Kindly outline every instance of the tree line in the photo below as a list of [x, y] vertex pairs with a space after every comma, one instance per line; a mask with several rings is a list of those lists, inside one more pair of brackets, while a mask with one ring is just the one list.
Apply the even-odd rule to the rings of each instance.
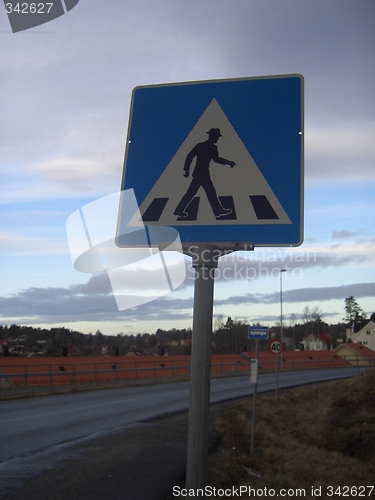
[[[152, 334], [146, 333], [134, 335], [105, 335], [98, 329], [95, 334], [88, 334], [62, 327], [48, 329], [36, 328], [29, 326], [19, 326], [14, 324], [10, 326], [0, 326], [0, 340], [5, 344], [12, 355], [43, 355], [48, 356], [71, 355], [91, 356], [96, 355], [124, 355], [130, 352], [141, 354], [190, 354], [191, 348], [192, 331], [188, 328], [167, 330], [159, 328]], [[345, 299], [344, 307], [345, 315], [343, 322], [335, 324], [329, 324], [323, 320], [323, 312], [318, 308], [305, 307], [299, 320], [294, 314], [287, 319], [283, 317], [282, 334], [287, 349], [299, 348], [303, 338], [310, 334], [330, 334], [335, 346], [340, 338], [344, 342], [346, 338], [346, 329], [352, 327], [355, 322], [366, 320], [366, 314], [353, 296]], [[248, 338], [249, 322], [228, 317], [225, 319], [222, 315], [216, 318], [213, 325], [213, 354], [228, 354], [254, 350], [255, 341]], [[281, 320], [270, 328], [270, 337], [281, 338]], [[266, 343], [261, 343], [261, 349], [267, 349]], [[375, 312], [370, 317], [375, 322]]]

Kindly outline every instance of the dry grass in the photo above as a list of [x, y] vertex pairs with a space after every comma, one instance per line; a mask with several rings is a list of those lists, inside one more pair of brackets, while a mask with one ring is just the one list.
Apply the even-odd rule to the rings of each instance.
[[[307, 499], [312, 487], [323, 486], [322, 498], [327, 498], [324, 493], [326, 486], [362, 486], [375, 485], [375, 370], [361, 376], [348, 380], [314, 385], [283, 392], [276, 406], [275, 396], [261, 396], [257, 401], [255, 455], [250, 457], [250, 439], [252, 412], [252, 400], [227, 410], [212, 423], [213, 428], [220, 436], [220, 445], [216, 453], [210, 457], [208, 469], [208, 484], [220, 488], [244, 485], [258, 488], [305, 488]], [[260, 474], [260, 478], [251, 477], [243, 467], [247, 467], [256, 474]]]

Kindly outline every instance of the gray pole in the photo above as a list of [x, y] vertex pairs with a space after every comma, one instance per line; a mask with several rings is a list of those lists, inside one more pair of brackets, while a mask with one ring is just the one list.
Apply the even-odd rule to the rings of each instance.
[[[256, 382], [254, 383], [253, 400], [252, 420], [251, 429], [251, 447], [250, 451], [251, 455], [254, 455], [254, 451], [255, 431], [255, 424], [256, 410], [257, 388], [258, 383]], [[259, 342], [257, 338], [256, 340], [256, 345], [255, 358], [258, 364], [258, 362]], [[257, 368], [258, 370], [258, 365]]]
[[[218, 249], [211, 245], [198, 246], [198, 252], [193, 255], [193, 266], [195, 270], [194, 306], [193, 317], [193, 328], [190, 379], [190, 399], [188, 423], [187, 465], [186, 474], [186, 489], [191, 490], [204, 489], [206, 485], [206, 470], [208, 447], [208, 433], [210, 390], [211, 368], [213, 298], [214, 286], [214, 275], [219, 255]], [[204, 498], [204, 496], [192, 495], [196, 498]]]
[[[280, 269], [280, 340], [283, 344], [283, 321], [282, 294], [282, 273], [287, 271], [285, 270], [287, 269]], [[283, 367], [283, 360], [281, 356], [281, 370]]]
[[276, 382], [276, 404], [278, 404], [278, 355], [275, 355], [275, 364]]

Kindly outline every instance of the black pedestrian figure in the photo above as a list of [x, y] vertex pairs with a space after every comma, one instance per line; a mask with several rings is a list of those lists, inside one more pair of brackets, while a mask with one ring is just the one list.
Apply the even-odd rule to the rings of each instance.
[[200, 187], [202, 187], [206, 193], [209, 202], [215, 215], [216, 219], [229, 215], [233, 211], [230, 209], [225, 209], [221, 204], [217, 196], [215, 188], [210, 177], [210, 173], [209, 169], [211, 161], [224, 165], [228, 165], [232, 168], [236, 165], [235, 162], [219, 157], [218, 150], [216, 144], [218, 140], [222, 136], [219, 128], [212, 128], [207, 132], [209, 136], [207, 141], [197, 144], [186, 157], [184, 168], [184, 177], [188, 177], [191, 164], [195, 156], [196, 162], [194, 170], [192, 174], [192, 181], [187, 191], [179, 203], [174, 212], [175, 215], [182, 219], [188, 217], [186, 209], [194, 197]]

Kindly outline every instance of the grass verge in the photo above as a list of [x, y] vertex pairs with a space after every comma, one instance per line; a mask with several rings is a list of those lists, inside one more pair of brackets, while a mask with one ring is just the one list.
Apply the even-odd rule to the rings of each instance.
[[[366, 486], [375, 485], [375, 369], [352, 379], [307, 386], [280, 393], [278, 406], [274, 396], [258, 396], [257, 403], [255, 435], [255, 454], [250, 456], [250, 442], [252, 411], [252, 399], [228, 409], [212, 422], [213, 429], [220, 437], [218, 449], [209, 459], [206, 484], [221, 489], [243, 486], [247, 486], [264, 493], [260, 495], [244, 496], [240, 498], [263, 498], [265, 489], [275, 489], [277, 495], [283, 489], [288, 490], [305, 489], [305, 495], [288, 495], [287, 498], [337, 498], [341, 496], [358, 497], [358, 490], [343, 490], [344, 486]], [[366, 488], [361, 496], [369, 498], [370, 489]], [[375, 487], [370, 497], [375, 498]]]

